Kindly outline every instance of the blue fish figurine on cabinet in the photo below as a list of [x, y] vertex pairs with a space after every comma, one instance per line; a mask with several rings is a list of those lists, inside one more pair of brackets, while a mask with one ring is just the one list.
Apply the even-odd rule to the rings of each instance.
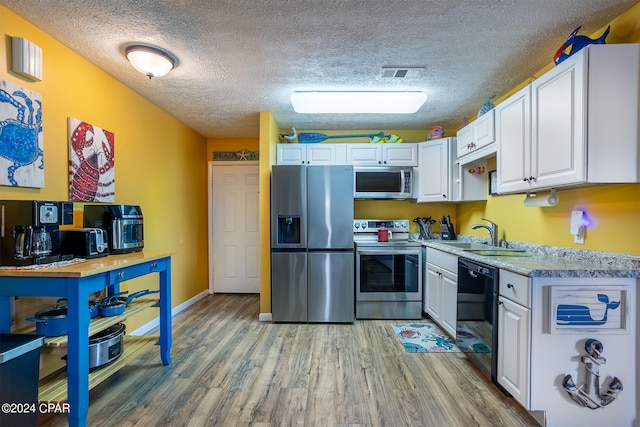
[[565, 42], [557, 51], [554, 56], [554, 61], [555, 65], [558, 65], [573, 54], [590, 44], [606, 44], [605, 40], [610, 30], [610, 26], [609, 25], [600, 37], [596, 39], [592, 39], [586, 36], [576, 35], [581, 27], [576, 28], [569, 36]]
[[495, 98], [495, 94], [494, 96], [489, 97], [481, 107], [478, 112], [477, 117], [479, 117], [486, 113], [492, 109], [496, 107], [495, 106], [491, 101]]

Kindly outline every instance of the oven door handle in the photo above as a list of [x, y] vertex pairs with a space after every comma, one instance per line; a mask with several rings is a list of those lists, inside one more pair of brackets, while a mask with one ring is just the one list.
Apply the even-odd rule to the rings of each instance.
[[356, 251], [358, 255], [419, 255], [421, 250], [401, 249], [367, 249], [365, 250], [358, 250]]

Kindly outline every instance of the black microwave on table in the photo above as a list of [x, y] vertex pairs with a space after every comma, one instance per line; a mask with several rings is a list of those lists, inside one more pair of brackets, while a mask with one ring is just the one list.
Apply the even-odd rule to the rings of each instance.
[[387, 167], [358, 167], [354, 168], [355, 179], [354, 180], [354, 198], [359, 199], [409, 199], [413, 197], [413, 167], [397, 167], [389, 166]]

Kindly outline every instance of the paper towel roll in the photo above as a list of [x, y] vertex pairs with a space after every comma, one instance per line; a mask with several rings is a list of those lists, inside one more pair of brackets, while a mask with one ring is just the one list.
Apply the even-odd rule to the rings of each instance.
[[551, 193], [548, 195], [533, 195], [527, 194], [523, 204], [527, 207], [547, 207], [554, 206], [558, 204], [559, 199], [555, 192], [555, 190], [551, 190]]

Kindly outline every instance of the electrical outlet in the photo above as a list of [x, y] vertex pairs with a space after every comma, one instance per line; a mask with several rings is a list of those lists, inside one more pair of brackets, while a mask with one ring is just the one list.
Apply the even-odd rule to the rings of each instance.
[[586, 226], [583, 211], [572, 211], [571, 215], [570, 226], [570, 234], [574, 234], [574, 243], [579, 244], [585, 244], [585, 234]]

